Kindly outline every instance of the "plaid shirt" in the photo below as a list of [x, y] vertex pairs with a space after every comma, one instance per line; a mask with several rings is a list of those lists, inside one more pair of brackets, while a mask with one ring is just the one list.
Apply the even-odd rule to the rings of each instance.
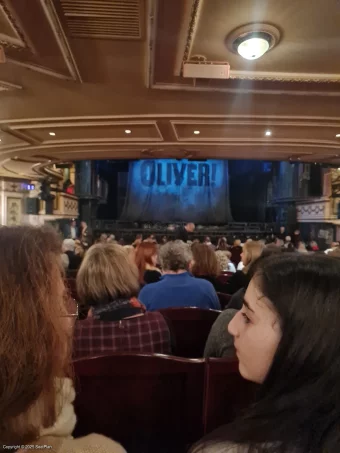
[[82, 358], [119, 352], [154, 353], [171, 354], [171, 340], [169, 328], [164, 318], [160, 313], [154, 312], [147, 312], [142, 316], [115, 322], [109, 321], [103, 321], [91, 318], [76, 323], [74, 334], [74, 359], [78, 359]]

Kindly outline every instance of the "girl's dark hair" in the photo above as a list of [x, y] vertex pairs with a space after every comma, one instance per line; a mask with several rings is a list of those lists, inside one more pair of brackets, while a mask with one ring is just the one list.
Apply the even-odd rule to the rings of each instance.
[[205, 446], [209, 445], [209, 451], [214, 451], [214, 444], [219, 452], [228, 452], [231, 443], [242, 444], [242, 452], [251, 453], [338, 453], [340, 449], [340, 322], [340, 260], [322, 255], [313, 255], [284, 254], [261, 260], [254, 277], [256, 284], [264, 296], [270, 300], [278, 314], [282, 330], [282, 336], [271, 367], [265, 380], [259, 389], [256, 402], [248, 408], [245, 414], [231, 424], [211, 435], [196, 448], [203, 452]]

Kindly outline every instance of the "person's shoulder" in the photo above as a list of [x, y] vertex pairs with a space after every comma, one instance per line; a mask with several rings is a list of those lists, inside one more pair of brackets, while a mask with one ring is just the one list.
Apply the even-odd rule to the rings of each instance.
[[233, 309], [227, 309], [223, 310], [217, 318], [216, 321], [222, 322], [223, 320], [223, 323], [228, 322], [239, 312], [237, 311], [239, 310], [231, 308]]
[[[151, 322], [155, 321], [163, 323], [164, 321], [166, 324], [166, 321], [164, 317], [160, 312], [154, 311], [147, 311], [146, 313], [145, 311], [144, 317], [143, 317], [146, 321]], [[141, 317], [140, 319], [142, 319]]]
[[195, 284], [205, 290], [212, 291], [216, 292], [215, 291], [214, 285], [209, 281], [203, 278], [196, 278], [194, 279], [196, 283]]
[[104, 436], [97, 434], [92, 434], [87, 436], [75, 439], [65, 441], [63, 445], [63, 449], [60, 453], [63, 451], [66, 453], [126, 453], [125, 449], [118, 443]]
[[57, 453], [126, 453], [125, 449], [118, 443], [102, 435], [96, 434], [91, 434], [84, 437], [75, 439], [71, 438], [59, 438], [51, 436], [43, 437], [39, 439], [39, 445], [48, 445], [52, 447], [51, 451]]
[[190, 450], [190, 453], [246, 453], [247, 449], [244, 445], [239, 445], [227, 442], [209, 441], [211, 442], [200, 442]]

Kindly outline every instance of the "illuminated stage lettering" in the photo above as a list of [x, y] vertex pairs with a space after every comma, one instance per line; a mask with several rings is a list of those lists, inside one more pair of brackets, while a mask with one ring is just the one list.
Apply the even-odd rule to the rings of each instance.
[[184, 159], [180, 160], [174, 159], [160, 159], [156, 160], [142, 160], [131, 162], [129, 168], [127, 194], [121, 220], [138, 221], [156, 221], [169, 222], [184, 221], [220, 223], [231, 221], [229, 202], [228, 171], [228, 161], [219, 160], [191, 161]]
[[214, 163], [210, 165], [206, 163], [191, 163], [174, 162], [176, 163], [166, 162], [157, 163], [154, 161], [144, 161], [141, 165], [141, 172], [140, 177], [142, 185], [149, 187], [154, 185], [161, 186], [168, 186], [173, 184], [176, 186], [180, 186], [185, 183], [188, 187], [203, 186], [207, 187], [211, 185], [215, 186], [216, 172], [216, 164]]

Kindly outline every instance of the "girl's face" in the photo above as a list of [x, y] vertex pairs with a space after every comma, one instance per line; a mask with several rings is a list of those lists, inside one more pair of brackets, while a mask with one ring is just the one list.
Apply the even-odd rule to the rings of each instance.
[[239, 368], [240, 374], [246, 379], [258, 383], [262, 383], [266, 377], [271, 366], [276, 351], [282, 335], [278, 316], [271, 302], [262, 295], [253, 278], [252, 279], [245, 294], [243, 308], [236, 315], [229, 324], [228, 329], [229, 333], [234, 336], [234, 344], [239, 362]]

